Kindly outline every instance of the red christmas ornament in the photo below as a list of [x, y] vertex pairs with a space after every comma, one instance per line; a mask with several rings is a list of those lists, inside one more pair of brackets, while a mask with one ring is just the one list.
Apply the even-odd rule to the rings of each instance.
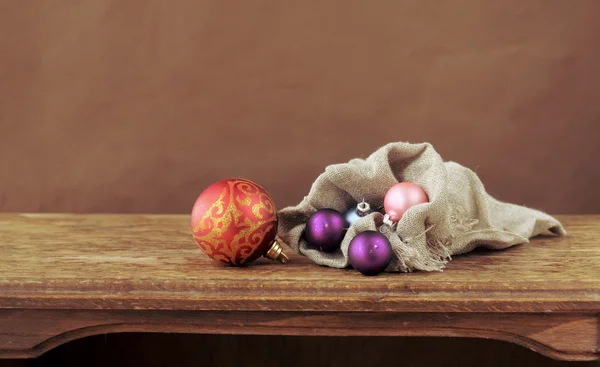
[[262, 256], [277, 260], [283, 263], [288, 263], [288, 257], [282, 252], [282, 248], [275, 240], [277, 229], [277, 217], [275, 204], [267, 192], [257, 184], [248, 180], [236, 178], [232, 178], [216, 182], [205, 189], [198, 197], [193, 207], [191, 215], [191, 226], [194, 238], [199, 247], [210, 257], [215, 260], [233, 265], [242, 265], [253, 261]]

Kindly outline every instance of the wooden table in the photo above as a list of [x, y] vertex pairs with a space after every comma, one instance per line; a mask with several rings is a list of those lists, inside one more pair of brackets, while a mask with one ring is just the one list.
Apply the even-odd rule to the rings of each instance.
[[292, 254], [290, 264], [282, 265], [263, 258], [244, 268], [227, 267], [207, 258], [192, 241], [187, 215], [74, 215], [52, 214], [0, 214], [0, 358], [35, 357], [67, 341], [95, 334], [117, 332], [165, 332], [229, 334], [449, 336], [489, 338], [511, 341], [556, 359], [575, 360], [598, 360], [600, 344], [600, 216], [559, 216], [569, 233], [566, 238], [540, 237], [528, 244], [501, 251], [481, 251], [456, 257], [443, 272], [380, 275], [368, 278], [357, 272], [317, 266], [304, 257]]

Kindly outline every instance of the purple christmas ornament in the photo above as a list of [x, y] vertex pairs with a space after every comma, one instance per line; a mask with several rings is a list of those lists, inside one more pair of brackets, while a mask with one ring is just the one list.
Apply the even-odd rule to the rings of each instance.
[[348, 253], [349, 261], [353, 268], [366, 275], [373, 275], [384, 271], [390, 263], [392, 259], [393, 253], [391, 245], [386, 236], [376, 231], [369, 230], [357, 234], [352, 240], [349, 245]]
[[311, 215], [307, 222], [305, 230], [305, 236], [309, 245], [312, 247], [324, 252], [329, 252], [339, 248], [345, 234], [345, 231], [348, 226], [348, 224], [341, 213], [332, 209], [321, 209]]

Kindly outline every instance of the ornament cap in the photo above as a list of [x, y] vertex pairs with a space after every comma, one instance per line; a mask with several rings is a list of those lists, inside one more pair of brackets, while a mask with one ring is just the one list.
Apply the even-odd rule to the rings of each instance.
[[369, 204], [366, 202], [364, 200], [359, 203], [357, 205], [356, 212], [359, 217], [363, 217], [371, 213], [371, 209]]
[[396, 230], [397, 224], [397, 222], [393, 222], [388, 214], [384, 214], [383, 224], [380, 228], [380, 232], [383, 234], [387, 234], [392, 232]]
[[269, 249], [265, 254], [264, 256], [272, 260], [276, 260], [282, 263], [282, 264], [286, 264], [289, 262], [289, 258], [283, 251], [283, 249], [281, 245], [276, 241], [274, 241], [272, 245]]

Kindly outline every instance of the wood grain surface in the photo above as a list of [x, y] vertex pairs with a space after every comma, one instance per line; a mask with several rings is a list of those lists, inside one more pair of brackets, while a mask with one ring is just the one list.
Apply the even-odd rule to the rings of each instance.
[[0, 214], [0, 257], [3, 261], [0, 282], [0, 308], [128, 309], [185, 310], [353, 311], [454, 312], [600, 312], [600, 216], [559, 216], [569, 233], [565, 238], [539, 237], [528, 244], [501, 251], [479, 251], [453, 259], [443, 272], [392, 273], [368, 278], [350, 269], [341, 270], [315, 265], [307, 258], [290, 253], [292, 262], [286, 266], [264, 258], [246, 267], [230, 267], [214, 261], [203, 254], [192, 239], [187, 215], [102, 215]]
[[598, 358], [600, 298], [600, 216], [558, 216], [568, 231], [567, 237], [539, 237], [526, 244], [502, 251], [480, 251], [456, 257], [443, 272], [406, 274], [400, 273], [366, 277], [355, 271], [321, 267], [298, 255], [291, 255], [291, 264], [283, 265], [264, 259], [242, 268], [226, 266], [209, 259], [197, 247], [191, 238], [187, 215], [0, 214], [0, 254], [1, 262], [0, 292], [0, 357], [36, 356], [67, 341], [94, 334], [125, 331], [235, 334], [447, 336], [480, 337], [511, 341], [555, 358], [574, 360], [593, 360]]

